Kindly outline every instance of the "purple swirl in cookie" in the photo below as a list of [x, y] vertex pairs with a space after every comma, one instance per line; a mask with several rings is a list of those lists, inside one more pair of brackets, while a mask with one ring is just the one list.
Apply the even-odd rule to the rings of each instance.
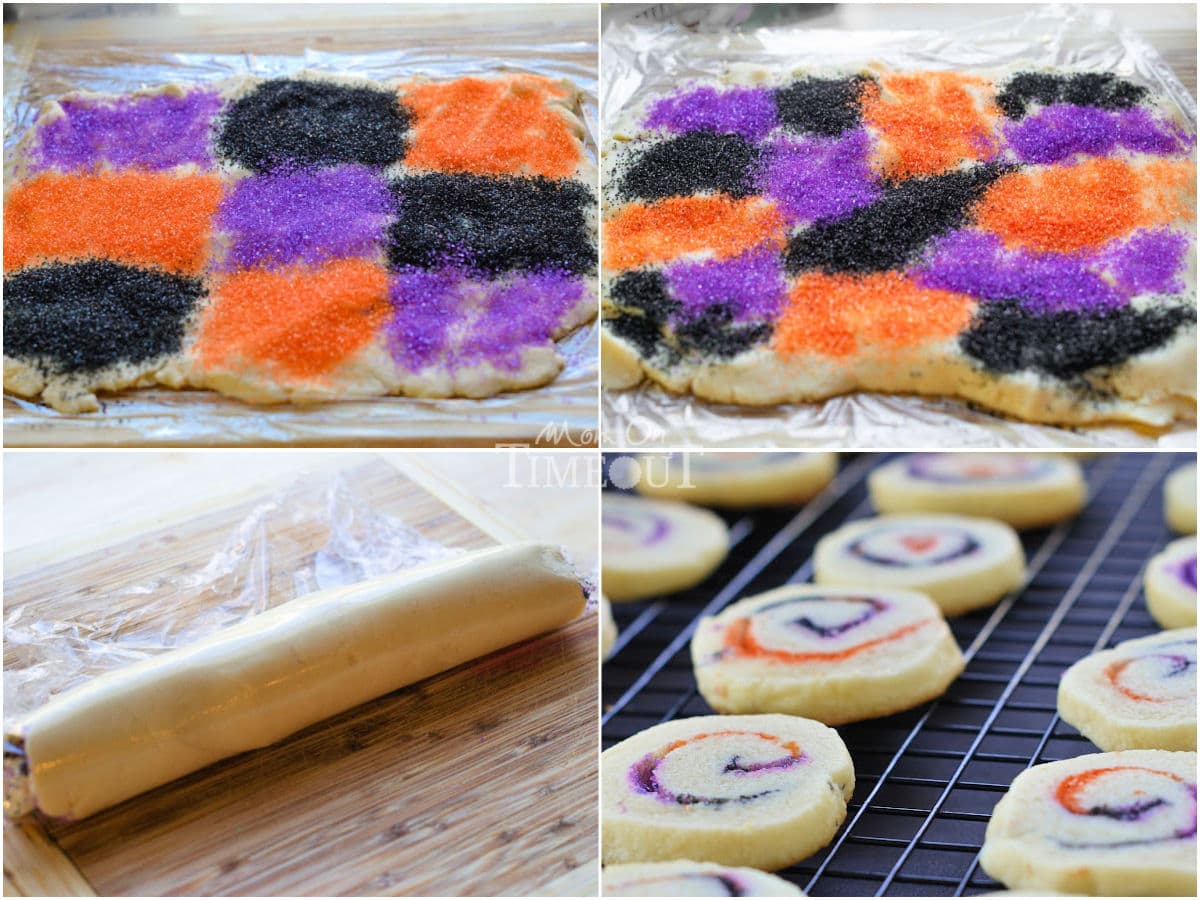
[[1052, 467], [1050, 461], [1021, 454], [1008, 454], [996, 456], [986, 456], [943, 454], [916, 454], [908, 458], [906, 470], [908, 475], [913, 478], [947, 484], [961, 484], [987, 482], [1014, 482], [1035, 480], [1046, 474]]
[[783, 600], [760, 607], [755, 613], [759, 615], [778, 609], [798, 605], [805, 608], [814, 609], [828, 601], [834, 601], [833, 609], [837, 609], [840, 604], [862, 607], [860, 612], [848, 613], [850, 617], [832, 621], [830, 616], [817, 616], [807, 613], [795, 619], [791, 620], [788, 624], [809, 632], [823, 639], [837, 638], [852, 630], [865, 624], [890, 609], [890, 605], [881, 600], [867, 597], [846, 597], [839, 596], [827, 598], [811, 597]]
[[1191, 557], [1181, 561], [1172, 568], [1174, 575], [1186, 586], [1194, 593], [1197, 589], [1197, 557], [1194, 553]]
[[1109, 839], [1068, 840], [1065, 836], [1054, 839], [1062, 846], [1074, 849], [1114, 848], [1155, 844], [1171, 840], [1194, 839], [1197, 831], [1196, 800], [1196, 785], [1171, 772], [1139, 766], [1109, 766], [1082, 771], [1063, 778], [1055, 790], [1055, 798], [1061, 807], [1074, 816], [1100, 818], [1131, 826], [1129, 835], [1113, 833], [1113, 829], [1106, 829]]
[[900, 568], [917, 568], [947, 563], [973, 554], [981, 550], [981, 545], [975, 537], [963, 529], [941, 526], [916, 528], [886, 525], [872, 529], [847, 546], [846, 551], [849, 555], [877, 565]]
[[666, 518], [650, 513], [631, 516], [622, 512], [604, 511], [602, 517], [603, 528], [621, 532], [627, 537], [638, 542], [643, 546], [651, 546], [660, 542], [672, 531], [671, 523]]

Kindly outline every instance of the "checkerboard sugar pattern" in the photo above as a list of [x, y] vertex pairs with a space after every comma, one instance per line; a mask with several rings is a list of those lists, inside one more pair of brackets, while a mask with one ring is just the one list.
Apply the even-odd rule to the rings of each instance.
[[595, 301], [587, 278], [595, 269], [594, 198], [570, 84], [526, 74], [387, 83], [303, 73], [287, 79], [245, 79], [209, 86], [178, 86], [120, 96], [75, 95], [44, 109], [22, 149], [5, 212], [6, 353], [56, 372], [82, 375], [121, 363], [146, 366], [179, 353], [196, 372], [247, 365], [287, 384], [335, 382], [346, 363], [373, 346], [384, 349], [398, 379], [432, 368], [452, 370], [483, 364], [515, 371], [526, 348], [545, 346], [581, 320], [579, 311]]

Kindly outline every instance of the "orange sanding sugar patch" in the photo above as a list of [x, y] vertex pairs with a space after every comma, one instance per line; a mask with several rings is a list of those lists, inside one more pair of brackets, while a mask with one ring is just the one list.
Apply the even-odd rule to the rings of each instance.
[[221, 179], [214, 175], [174, 175], [135, 171], [85, 175], [43, 174], [12, 189], [5, 208], [4, 271], [45, 261], [67, 261], [94, 256], [132, 265], [158, 266], [175, 273], [194, 274], [203, 268], [213, 219], [222, 195]]
[[784, 312], [775, 327], [773, 347], [781, 355], [812, 353], [836, 357], [851, 355], [865, 345], [901, 348], [950, 337], [965, 328], [971, 317], [975, 304], [970, 295], [918, 286], [897, 271], [858, 276], [841, 274], [806, 273], [794, 281]]
[[454, 173], [536, 175], [559, 179], [573, 176], [581, 158], [581, 145], [556, 101], [567, 96], [567, 91], [551, 79], [530, 75], [517, 75], [501, 79], [462, 78], [451, 82], [407, 85], [401, 96], [414, 115], [412, 143], [404, 161], [408, 166]]
[[603, 228], [604, 265], [610, 269], [621, 270], [672, 260], [686, 253], [708, 250], [718, 259], [726, 259], [763, 244], [780, 250], [786, 239], [786, 226], [782, 215], [774, 205], [753, 197], [738, 200], [722, 195], [709, 196], [671, 197], [650, 204], [630, 203], [605, 220]]
[[976, 209], [977, 224], [1002, 236], [1009, 245], [1019, 245], [1042, 251], [1071, 252], [1098, 245], [1139, 228], [1168, 224], [1192, 213], [1186, 199], [1194, 185], [1193, 164], [1158, 160], [1139, 167], [1113, 158], [1092, 158], [1075, 165], [1051, 167], [1005, 175], [991, 186]]
[[202, 367], [210, 369], [242, 359], [262, 365], [273, 373], [299, 380], [321, 380], [371, 341], [390, 313], [387, 273], [382, 267], [362, 259], [342, 259], [314, 268], [299, 265], [282, 271], [246, 270], [234, 273], [215, 286], [212, 303], [202, 320], [196, 351]]
[[950, 72], [925, 72], [881, 75], [878, 83], [868, 82], [860, 98], [864, 122], [878, 131], [872, 166], [884, 177], [896, 179], [938, 174], [954, 167], [961, 161], [985, 159], [993, 155], [997, 147], [995, 132], [999, 111], [990, 97], [993, 87], [987, 79]]

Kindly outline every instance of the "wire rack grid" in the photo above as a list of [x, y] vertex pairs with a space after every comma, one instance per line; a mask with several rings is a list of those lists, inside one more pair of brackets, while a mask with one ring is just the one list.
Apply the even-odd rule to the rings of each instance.
[[[1058, 679], [1069, 665], [1100, 648], [1158, 631], [1140, 596], [1144, 564], [1172, 538], [1163, 520], [1162, 481], [1170, 469], [1196, 458], [1189, 455], [1155, 454], [1099, 454], [1085, 467], [1090, 499], [1080, 516], [1052, 528], [1022, 534], [1028, 564], [1025, 585], [992, 608], [949, 622], [967, 660], [966, 669], [941, 698], [904, 713], [838, 728], [854, 760], [857, 785], [844, 825], [826, 849], [779, 874], [815, 896], [962, 896], [1002, 889], [979, 866], [979, 854], [990, 812], [1018, 773], [1032, 765], [1097, 751], [1093, 745], [1056, 716]], [[697, 692], [687, 649], [697, 621], [736, 600], [786, 583], [809, 581], [815, 541], [844, 522], [874, 514], [866, 494], [866, 474], [888, 457], [866, 454], [845, 459], [836, 481], [802, 509], [726, 515], [733, 547], [721, 568], [702, 585], [664, 600], [613, 606], [620, 634], [603, 672], [603, 739], [605, 748], [655, 724], [677, 718], [714, 713]]]

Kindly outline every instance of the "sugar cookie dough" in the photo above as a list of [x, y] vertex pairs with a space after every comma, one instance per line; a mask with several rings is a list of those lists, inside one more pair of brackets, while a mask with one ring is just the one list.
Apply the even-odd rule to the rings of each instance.
[[1196, 753], [1152, 750], [1132, 750], [1086, 755], [1036, 766], [1021, 773], [998, 803], [988, 826], [979, 862], [987, 874], [1024, 895], [1026, 889], [1058, 891], [1070, 894], [1114, 896], [1196, 896]]
[[691, 642], [691, 654], [700, 693], [720, 713], [784, 713], [806, 717], [833, 725], [886, 715], [913, 707], [942, 694], [963, 669], [964, 659], [937, 605], [924, 595], [910, 591], [806, 585], [791, 585], [734, 603], [717, 616], [702, 619]]
[[1147, 607], [1156, 621], [1164, 628], [1180, 628], [1196, 625], [1197, 543], [1195, 537], [1185, 537], [1174, 541], [1164, 550], [1152, 558], [1147, 566], [1144, 583]]
[[672, 862], [615, 865], [603, 868], [601, 879], [601, 894], [607, 897], [717, 896], [730, 897], [806, 896], [799, 888], [777, 876], [751, 868], [739, 868], [681, 860]]
[[684, 858], [727, 865], [777, 870], [802, 860], [830, 842], [844, 818], [854, 784], [853, 763], [838, 733], [816, 721], [783, 715], [707, 716], [672, 721], [652, 727], [603, 752], [601, 760], [603, 864], [666, 861]]
[[618, 635], [618, 630], [614, 620], [611, 605], [607, 598], [600, 596], [601, 645], [601, 659], [606, 661]]
[[824, 452], [802, 453], [798, 452], [646, 454], [638, 458], [643, 475], [636, 488], [642, 495], [733, 509], [801, 504], [812, 498], [831, 482], [837, 471], [837, 454]]
[[1090, 655], [1071, 666], [1061, 678], [1058, 694], [1058, 715], [1103, 751], [1140, 749], [1155, 750], [1196, 750], [1196, 630], [1192, 628], [1160, 632], [1152, 636], [1123, 642], [1112, 649]]
[[1025, 554], [1013, 528], [997, 521], [960, 516], [942, 515], [894, 515], [852, 522], [823, 537], [818, 543], [814, 555], [814, 580], [819, 584], [864, 585], [915, 590], [929, 595], [949, 617], [991, 605], [1023, 583]]
[[728, 530], [723, 520], [712, 512], [679, 502], [649, 499], [609, 492], [602, 496], [602, 580], [605, 595], [614, 602], [630, 601], [686, 589], [700, 583], [718, 567], [728, 553]]
[[1196, 499], [1197, 495], [1196, 464], [1189, 464], [1174, 470], [1164, 482], [1164, 507], [1167, 524], [1176, 532], [1182, 534], [1195, 534], [1197, 529]]
[[584, 597], [578, 578], [559, 550], [546, 545], [523, 543], [477, 551], [374, 580], [306, 595], [197, 642], [98, 677], [55, 698], [20, 722], [5, 740], [6, 813], [18, 815], [37, 809], [53, 819], [79, 819], [231, 755], [270, 744], [322, 719], [482, 655], [565, 624], [583, 611]]
[[877, 468], [868, 478], [870, 495], [875, 508], [882, 513], [949, 513], [997, 519], [1020, 529], [1041, 527], [1059, 522], [1078, 513], [1086, 501], [1086, 485], [1079, 465], [1071, 459], [1031, 453], [915, 453]]

